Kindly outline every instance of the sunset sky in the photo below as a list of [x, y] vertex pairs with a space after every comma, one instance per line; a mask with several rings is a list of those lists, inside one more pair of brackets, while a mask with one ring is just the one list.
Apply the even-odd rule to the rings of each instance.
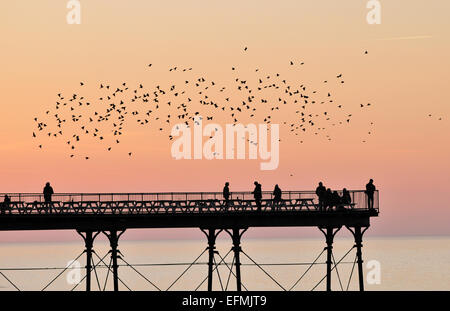
[[[372, 220], [371, 235], [450, 235], [450, 135], [449, 83], [450, 79], [450, 2], [437, 0], [426, 1], [412, 0], [381, 1], [381, 25], [368, 25], [366, 0], [335, 1], [331, 0], [313, 1], [290, 0], [282, 1], [205, 1], [155, 1], [81, 0], [81, 25], [70, 25], [66, 23], [67, 1], [42, 0], [38, 1], [3, 1], [0, 7], [0, 134], [1, 192], [41, 192], [46, 181], [50, 181], [56, 192], [132, 192], [221, 191], [224, 182], [229, 180], [231, 191], [252, 190], [253, 180], [259, 180], [264, 190], [272, 190], [275, 182], [284, 190], [313, 190], [320, 180], [333, 189], [363, 189], [369, 178], [373, 178], [380, 193], [380, 218]], [[260, 171], [259, 160], [175, 160], [171, 157], [170, 125], [162, 133], [156, 120], [151, 126], [139, 126], [133, 120], [125, 124], [120, 143], [108, 152], [105, 143], [86, 137], [73, 159], [64, 138], [31, 137], [37, 130], [33, 118], [52, 120], [45, 112], [54, 111], [59, 92], [69, 99], [76, 92], [99, 107], [100, 83], [115, 88], [125, 83], [135, 88], [142, 84], [145, 91], [152, 93], [157, 85], [168, 89], [173, 84], [186, 89], [186, 97], [199, 98], [196, 90], [183, 84], [201, 77], [225, 87], [231, 103], [224, 103], [225, 94], [212, 94], [219, 105], [238, 105], [242, 102], [235, 88], [235, 78], [251, 81], [256, 86], [258, 79], [278, 73], [294, 87], [305, 85], [318, 101], [326, 99], [329, 91], [334, 101], [311, 109], [315, 113], [326, 111], [337, 123], [352, 113], [351, 122], [333, 126], [322, 118], [319, 122], [325, 129], [316, 136], [312, 130], [294, 136], [288, 125], [299, 120], [295, 107], [281, 105], [271, 121], [280, 125], [280, 163], [276, 170]], [[214, 116], [213, 122], [224, 126], [230, 122], [229, 114], [198, 107], [202, 117]], [[0, 233], [0, 240], [12, 240], [19, 235], [15, 233]], [[269, 90], [265, 94], [276, 107], [278, 95]], [[262, 120], [243, 117], [238, 122], [259, 124]], [[282, 232], [286, 237], [299, 231], [287, 229]], [[182, 104], [181, 98], [171, 98], [174, 106]], [[51, 233], [39, 233], [42, 239], [51, 238]], [[254, 234], [263, 237], [265, 228]], [[194, 68], [188, 72], [180, 72], [181, 68]], [[258, 116], [263, 117], [271, 112], [261, 112]], [[178, 66], [177, 73], [168, 70]], [[133, 237], [146, 237], [137, 233]]]

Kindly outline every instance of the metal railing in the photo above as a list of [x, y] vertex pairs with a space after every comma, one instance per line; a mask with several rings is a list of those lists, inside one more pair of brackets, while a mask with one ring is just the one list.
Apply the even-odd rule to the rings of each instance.
[[[57, 193], [52, 195], [52, 203], [46, 203], [43, 194], [35, 193], [0, 193], [0, 199], [8, 195], [10, 199], [10, 203], [6, 205], [0, 201], [0, 207], [2, 214], [65, 213], [89, 213], [100, 214], [145, 213], [163, 213], [174, 212], [179, 213], [229, 211], [238, 211], [259, 210], [251, 192], [232, 192], [227, 205], [221, 192], [166, 192], [162, 193]], [[281, 203], [274, 203], [272, 192], [262, 191], [262, 210], [292, 210], [325, 211], [319, 205], [318, 198], [314, 191], [283, 191]], [[342, 204], [334, 206], [334, 211], [341, 207], [351, 210], [369, 210], [367, 196], [363, 190], [349, 190], [352, 204]], [[378, 190], [374, 195], [373, 210], [379, 211]], [[340, 196], [343, 192], [338, 192]]]

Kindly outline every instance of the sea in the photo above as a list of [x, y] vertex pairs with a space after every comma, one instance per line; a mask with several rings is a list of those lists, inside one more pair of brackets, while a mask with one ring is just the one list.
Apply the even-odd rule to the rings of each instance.
[[[365, 237], [363, 244], [363, 278], [365, 290], [370, 291], [450, 291], [450, 236], [416, 236], [412, 237]], [[208, 253], [205, 240], [168, 239], [164, 240], [121, 240], [119, 244], [120, 256], [118, 263], [119, 289], [137, 291], [181, 291], [207, 291]], [[324, 239], [315, 238], [249, 238], [242, 241], [241, 266], [242, 290], [284, 291], [324, 291], [326, 287], [326, 255]], [[83, 242], [70, 241], [64, 242], [4, 243], [0, 244], [0, 290], [11, 291], [17, 290], [26, 291], [84, 291], [86, 287], [85, 270], [86, 261]], [[355, 243], [349, 238], [337, 238], [333, 246], [332, 291], [354, 291], [359, 290]], [[217, 239], [213, 276], [213, 290], [236, 290], [235, 263], [230, 239]], [[113, 290], [113, 283], [109, 243], [105, 240], [97, 240], [94, 245], [93, 265], [91, 286], [92, 290]]]

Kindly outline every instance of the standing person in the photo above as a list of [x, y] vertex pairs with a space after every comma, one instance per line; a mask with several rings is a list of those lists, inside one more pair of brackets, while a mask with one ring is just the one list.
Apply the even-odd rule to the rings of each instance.
[[274, 208], [278, 206], [281, 201], [282, 194], [282, 190], [279, 188], [278, 184], [276, 184], [273, 193], [273, 198]]
[[225, 209], [227, 210], [229, 206], [229, 198], [230, 194], [229, 187], [229, 182], [226, 182], [224, 187], [223, 190], [223, 196], [225, 200]]
[[262, 191], [261, 184], [259, 184], [256, 180], [254, 183], [255, 187], [253, 192], [251, 193], [255, 196], [254, 197], [257, 207], [257, 211], [259, 212], [261, 211], [261, 207]]
[[368, 200], [368, 207], [369, 209], [373, 209], [374, 201], [374, 193], [376, 189], [375, 185], [373, 183], [373, 179], [370, 179], [368, 184], [366, 184], [366, 189], [365, 193], [367, 194]]
[[332, 204], [333, 194], [331, 189], [329, 187], [324, 194], [323, 205], [324, 203], [324, 211], [328, 210], [327, 209], [328, 207], [331, 211], [332, 209]]
[[51, 187], [49, 182], [47, 182], [43, 190], [44, 199], [46, 203], [51, 203], [52, 199], [51, 199], [53, 194], [54, 194], [53, 188]]
[[316, 189], [316, 195], [318, 196], [319, 204], [319, 210], [322, 210], [324, 207], [324, 201], [326, 190], [326, 188], [324, 187], [322, 182], [319, 182], [319, 186]]

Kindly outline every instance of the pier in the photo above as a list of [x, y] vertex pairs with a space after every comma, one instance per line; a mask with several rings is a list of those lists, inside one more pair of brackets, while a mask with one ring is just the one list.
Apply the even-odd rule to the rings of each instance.
[[242, 237], [250, 227], [316, 227], [324, 234], [326, 257], [326, 290], [331, 292], [331, 281], [332, 271], [337, 265], [333, 255], [333, 243], [336, 233], [344, 227], [354, 236], [359, 289], [364, 291], [364, 282], [362, 249], [363, 235], [370, 226], [370, 218], [379, 216], [379, 206], [378, 191], [375, 192], [373, 207], [369, 208], [365, 192], [361, 190], [351, 190], [350, 194], [352, 201], [348, 204], [340, 204], [326, 208], [320, 205], [314, 191], [284, 191], [280, 202], [274, 202], [271, 192], [264, 192], [259, 210], [251, 192], [232, 192], [228, 202], [223, 200], [222, 193], [214, 192], [136, 193], [63, 193], [53, 194], [51, 202], [45, 202], [43, 195], [34, 193], [6, 193], [12, 200], [7, 204], [1, 203], [0, 231], [13, 230], [75, 230], [82, 238], [85, 245], [84, 253], [86, 258], [85, 274], [86, 292], [91, 290], [92, 271], [96, 269], [93, 259], [95, 238], [100, 234], [104, 234], [110, 242], [111, 263], [107, 268], [111, 270], [114, 291], [119, 291], [119, 266], [120, 252], [118, 248], [120, 236], [128, 229], [159, 228], [198, 228], [204, 233], [207, 243], [208, 260], [207, 269], [207, 290], [213, 290], [213, 275], [218, 265], [225, 264], [223, 257], [218, 264], [215, 259], [215, 245], [217, 236], [224, 233], [230, 236], [232, 242], [233, 264], [227, 267], [236, 280], [236, 289], [242, 291], [242, 286], [241, 255], [248, 257], [242, 248]]

